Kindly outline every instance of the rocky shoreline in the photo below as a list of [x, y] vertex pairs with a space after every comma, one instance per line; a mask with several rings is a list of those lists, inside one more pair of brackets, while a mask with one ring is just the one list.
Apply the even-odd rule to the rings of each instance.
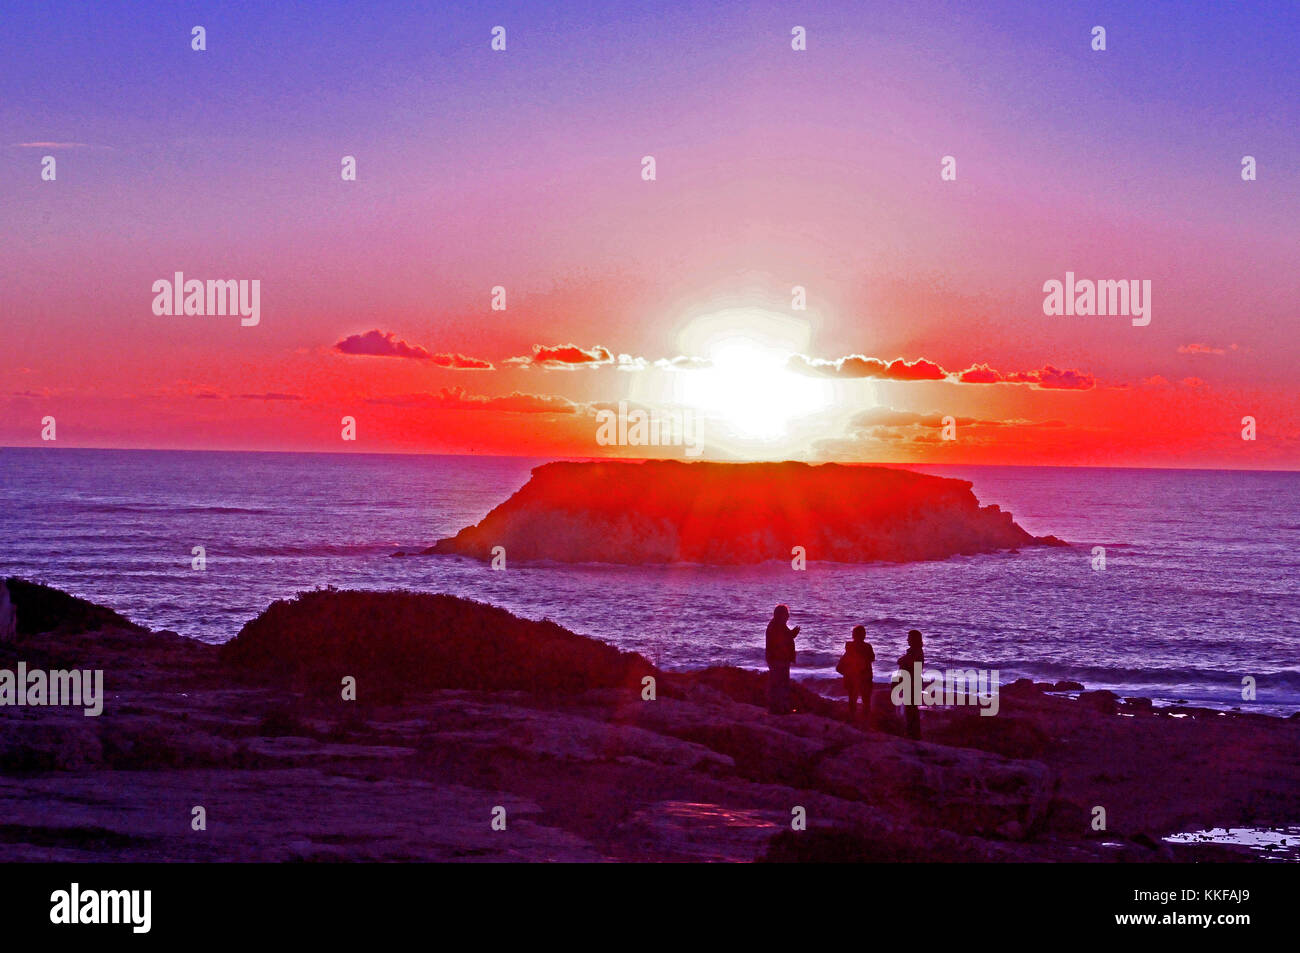
[[[1094, 691], [1069, 699], [1023, 681], [1003, 688], [996, 718], [957, 708], [926, 708], [922, 743], [898, 737], [883, 689], [869, 729], [845, 724], [845, 705], [799, 688], [795, 716], [768, 715], [762, 674], [725, 667], [687, 673], [661, 673], [638, 655], [470, 600], [425, 594], [318, 591], [276, 603], [220, 648], [134, 625], [116, 613], [34, 584], [10, 580], [18, 633], [0, 646], [0, 668], [103, 669], [106, 697], [100, 718], [69, 707], [0, 707], [0, 860], [274, 861], [379, 860], [491, 861], [1207, 861], [1260, 859], [1242, 848], [1166, 844], [1169, 833], [1215, 827], [1281, 827], [1300, 821], [1300, 719], [1188, 709], [1170, 713]], [[1107, 830], [1091, 829], [1097, 806], [1106, 810]], [[195, 830], [195, 807], [203, 808], [205, 829]], [[801, 812], [807, 829], [791, 829]]]

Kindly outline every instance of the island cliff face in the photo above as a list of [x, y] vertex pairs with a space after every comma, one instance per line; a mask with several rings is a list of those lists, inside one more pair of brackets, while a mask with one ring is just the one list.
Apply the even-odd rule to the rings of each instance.
[[549, 463], [534, 469], [529, 482], [477, 524], [438, 542], [424, 554], [456, 554], [489, 560], [493, 547], [502, 546], [512, 561], [598, 562], [629, 564], [693, 563], [727, 565], [791, 559], [793, 546], [803, 546], [808, 559], [844, 562], [904, 562], [992, 552], [1036, 544], [1063, 545], [1056, 537], [1033, 537], [996, 506], [979, 506], [970, 482], [881, 467], [788, 462], [740, 464], [666, 461], [626, 462]]

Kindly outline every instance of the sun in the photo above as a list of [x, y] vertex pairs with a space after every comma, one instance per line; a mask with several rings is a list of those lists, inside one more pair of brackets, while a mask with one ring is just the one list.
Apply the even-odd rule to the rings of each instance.
[[821, 409], [827, 403], [824, 383], [789, 371], [786, 365], [792, 353], [740, 335], [717, 342], [706, 356], [711, 362], [710, 367], [678, 375], [679, 400], [725, 426], [737, 437], [759, 440], [772, 440], [787, 435], [791, 421]]
[[804, 375], [789, 369], [792, 356], [807, 353], [812, 332], [807, 320], [759, 308], [735, 308], [692, 315], [677, 331], [677, 354], [706, 360], [705, 366], [665, 367], [656, 374], [636, 375], [629, 383], [629, 399], [649, 405], [693, 413], [708, 451], [727, 457], [762, 459], [806, 453], [809, 441], [821, 435], [832, 418], [838, 398], [835, 381]]
[[792, 422], [827, 408], [833, 400], [833, 390], [829, 382], [790, 371], [789, 362], [807, 336], [807, 325], [782, 315], [744, 310], [711, 315], [694, 323], [682, 337], [695, 353], [708, 359], [709, 367], [673, 374], [674, 401], [696, 410], [715, 425], [726, 429], [730, 435], [745, 441], [773, 442], [789, 435]]

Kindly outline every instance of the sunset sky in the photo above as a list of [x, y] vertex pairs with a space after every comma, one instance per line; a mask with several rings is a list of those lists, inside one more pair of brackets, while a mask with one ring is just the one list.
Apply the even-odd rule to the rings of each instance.
[[[827, 3], [389, 3], [380, 22], [354, 4], [140, 4], [0, 4], [0, 445], [41, 446], [41, 418], [57, 418], [57, 446], [486, 453], [546, 456], [645, 455], [596, 444], [596, 411], [615, 404], [699, 413], [707, 457], [910, 462], [1300, 468], [1300, 66], [1300, 4], [1168, 3], [1133, 12], [1129, 3]], [[178, 272], [189, 278], [260, 280], [261, 323], [243, 328], [237, 316], [155, 316], [152, 283]], [[1080, 278], [1150, 280], [1152, 322], [1136, 328], [1126, 316], [1045, 316], [1043, 284], [1071, 271]], [[357, 441], [340, 439], [342, 416], [356, 417]], [[807, 50], [791, 50], [793, 26], [807, 28]], [[1093, 26], [1106, 27], [1106, 51], [1090, 49]], [[1256, 157], [1258, 180], [1242, 181], [1244, 155]], [[191, 50], [192, 26], [206, 28], [206, 51]], [[956, 158], [957, 180], [940, 179], [942, 157]], [[506, 51], [489, 48], [495, 25], [506, 27]], [[356, 156], [356, 181], [340, 177], [344, 155]], [[957, 440], [940, 439], [942, 417], [956, 419]], [[56, 157], [57, 180], [41, 180], [45, 155]], [[1257, 419], [1258, 440], [1241, 439], [1246, 415]], [[506, 310], [490, 308], [493, 287], [506, 288]], [[655, 157], [655, 181], [642, 179], [642, 156]], [[793, 287], [806, 288], [806, 311], [792, 307]]]

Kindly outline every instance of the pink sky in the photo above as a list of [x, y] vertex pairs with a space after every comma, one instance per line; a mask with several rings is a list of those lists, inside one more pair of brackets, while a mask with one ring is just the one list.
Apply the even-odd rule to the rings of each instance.
[[[0, 444], [40, 446], [43, 417], [57, 418], [59, 446], [358, 450], [594, 455], [597, 406], [628, 399], [666, 408], [687, 392], [710, 421], [710, 455], [907, 461], [1295, 468], [1300, 465], [1300, 425], [1294, 381], [1299, 274], [1293, 43], [1244, 15], [1216, 33], [1214, 8], [1189, 7], [1179, 28], [1108, 6], [1111, 49], [1095, 53], [1077, 16], [997, 8], [976, 22], [960, 11], [923, 21], [891, 6], [870, 21], [850, 7], [807, 17], [809, 50], [790, 50], [788, 13], [761, 5], [700, 32], [685, 12], [648, 24], [578, 9], [551, 19], [525, 7], [512, 13], [510, 49], [495, 55], [471, 14], [445, 27], [435, 59], [401, 23], [356, 25], [337, 12], [301, 35], [292, 21], [249, 25], [234, 13], [203, 55], [175, 43], [165, 16], [147, 37], [95, 19], [19, 27], [0, 109], [0, 225], [7, 240], [0, 262]], [[902, 382], [846, 375], [818, 379], [816, 412], [782, 414], [760, 441], [734, 432], [767, 396], [805, 399], [810, 378], [781, 369], [792, 354], [827, 363], [851, 356], [938, 364], [943, 380]], [[260, 279], [262, 321], [153, 315], [151, 284], [179, 270], [189, 277]], [[1151, 280], [1153, 318], [1044, 316], [1042, 284], [1070, 270], [1082, 278]], [[720, 321], [753, 343], [767, 383], [745, 407], [719, 371], [654, 368], [656, 359], [711, 358], [699, 329]], [[616, 359], [574, 369], [509, 362], [562, 344]], [[365, 334], [408, 345], [404, 356], [345, 353], [338, 343]], [[272, 28], [289, 30], [293, 45], [279, 60], [261, 55]], [[1018, 383], [960, 383], [959, 373], [978, 364]], [[59, 50], [19, 53], [56, 28], [71, 34]], [[492, 369], [459, 369], [429, 355], [464, 355]], [[935, 419], [957, 418], [958, 440], [937, 440]], [[357, 442], [340, 441], [341, 416], [357, 418]], [[340, 180], [341, 156], [357, 156], [357, 181]], [[1244, 154], [1258, 156], [1258, 181], [1241, 180]], [[57, 181], [40, 180], [42, 156], [57, 157]], [[940, 180], [942, 156], [956, 157], [957, 181]], [[507, 310], [489, 308], [492, 287], [507, 288]], [[656, 157], [656, 181], [641, 179], [641, 156]], [[1258, 439], [1241, 440], [1244, 416], [1257, 419]], [[792, 309], [793, 286], [806, 288], [807, 310]], [[617, 367], [618, 354], [650, 363], [642, 370]], [[1185, 32], [1202, 38], [1190, 63]], [[356, 71], [333, 68], [345, 53]]]

